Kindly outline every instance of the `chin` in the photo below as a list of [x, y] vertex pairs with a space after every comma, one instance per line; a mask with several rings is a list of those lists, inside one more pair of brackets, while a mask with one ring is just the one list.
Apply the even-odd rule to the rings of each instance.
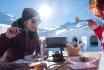
[[104, 17], [101, 18], [104, 20]]
[[36, 32], [38, 30], [28, 30], [31, 32]]
[[33, 29], [35, 28], [29, 30], [32, 32], [36, 32], [37, 30], [38, 29]]

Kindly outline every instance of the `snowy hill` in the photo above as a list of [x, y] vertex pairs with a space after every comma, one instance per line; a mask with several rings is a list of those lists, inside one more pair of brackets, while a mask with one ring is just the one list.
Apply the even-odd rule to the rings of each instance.
[[0, 22], [0, 34], [5, 32], [7, 29], [8, 27], [9, 29], [10, 25], [2, 24]]
[[0, 34], [5, 32], [6, 31], [9, 26], [10, 28], [10, 26], [15, 19], [14, 20], [14, 16], [13, 16], [8, 13], [3, 13], [1, 10], [0, 12]]
[[8, 13], [4, 13], [0, 11], [0, 23], [7, 24], [7, 25], [11, 25], [14, 20], [15, 20], [14, 16], [13, 16]]

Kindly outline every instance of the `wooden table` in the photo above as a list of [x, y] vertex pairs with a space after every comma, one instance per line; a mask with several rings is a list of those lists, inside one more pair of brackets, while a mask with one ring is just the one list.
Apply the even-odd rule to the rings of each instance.
[[[55, 63], [55, 62], [44, 61], [47, 63], [47, 66], [50, 66], [48, 67], [48, 70], [73, 70], [68, 66], [69, 65], [69, 63], [65, 63], [65, 62], [59, 62], [59, 63]], [[97, 59], [100, 59], [99, 67], [98, 68], [94, 68], [94, 69], [84, 69], [84, 70], [104, 70], [104, 64], [103, 64], [104, 63], [104, 53], [101, 53], [101, 52], [86, 52], [86, 54]], [[21, 63], [36, 63], [34, 61], [27, 61], [27, 60], [19, 59], [19, 60], [15, 61], [15, 63], [20, 63], [21, 64]], [[25, 68], [19, 69], [19, 70], [34, 70], [34, 68], [29, 69], [28, 67], [24, 67]], [[100, 55], [100, 53], [102, 54]], [[100, 58], [100, 56], [102, 57]], [[16, 69], [15, 69], [16, 70]], [[17, 69], [18, 70], [18, 69]]]
[[[54, 62], [45, 61], [49, 67], [50, 65], [51, 67], [50, 66], [48, 70], [74, 70], [70, 68], [67, 63], [63, 62], [56, 63]], [[103, 53], [99, 52], [86, 52], [86, 54], [97, 59], [102, 59], [104, 60], [104, 56]], [[85, 70], [99, 70], [103, 69], [104, 70], [104, 66], [103, 62], [101, 60], [98, 67], [99, 68], [87, 69], [82, 69]], [[23, 61], [25, 62], [26, 60], [21, 60], [20, 58], [20, 62]], [[19, 61], [18, 59], [17, 63]], [[29, 62], [32, 63], [32, 61]], [[103, 65], [101, 65], [102, 63]], [[33, 70], [32, 68], [31, 70]], [[100, 58], [100, 57], [101, 57], [102, 58]], [[27, 62], [28, 62], [29, 61], [27, 61]], [[78, 69], [77, 68], [77, 70], [78, 70]]]
[[[72, 69], [68, 66], [70, 64], [66, 64], [63, 62], [61, 63], [57, 63], [58, 65], [51, 68], [48, 70], [74, 70]], [[100, 59], [101, 55], [99, 52], [88, 52], [84, 53], [86, 54], [97, 59]], [[93, 68], [91, 69], [82, 69], [85, 70], [98, 70], [100, 68]], [[49, 62], [51, 66], [51, 64], [54, 64], [54, 62]], [[76, 56], [72, 56], [69, 58], [74, 57], [78, 57]], [[99, 63], [98, 61], [96, 64]]]

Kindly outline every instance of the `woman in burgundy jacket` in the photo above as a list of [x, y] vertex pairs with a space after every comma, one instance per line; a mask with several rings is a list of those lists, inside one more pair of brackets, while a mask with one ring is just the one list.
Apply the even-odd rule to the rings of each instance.
[[6, 51], [7, 54], [5, 56], [4, 62], [11, 62], [24, 57], [26, 55], [32, 54], [34, 51], [35, 49], [37, 53], [40, 53], [40, 49], [39, 38], [37, 32], [37, 27], [40, 22], [40, 18], [38, 13], [34, 10], [30, 8], [25, 8], [23, 11], [22, 16], [21, 18], [14, 22], [12, 26], [9, 28], [8, 28], [6, 32], [0, 35], [0, 57], [2, 57]]

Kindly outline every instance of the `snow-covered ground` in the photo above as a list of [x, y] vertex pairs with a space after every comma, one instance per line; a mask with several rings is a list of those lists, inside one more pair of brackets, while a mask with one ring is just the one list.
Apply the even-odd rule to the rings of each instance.
[[2, 24], [0, 22], [0, 34], [5, 32], [7, 29], [8, 27], [9, 29], [10, 25]]

